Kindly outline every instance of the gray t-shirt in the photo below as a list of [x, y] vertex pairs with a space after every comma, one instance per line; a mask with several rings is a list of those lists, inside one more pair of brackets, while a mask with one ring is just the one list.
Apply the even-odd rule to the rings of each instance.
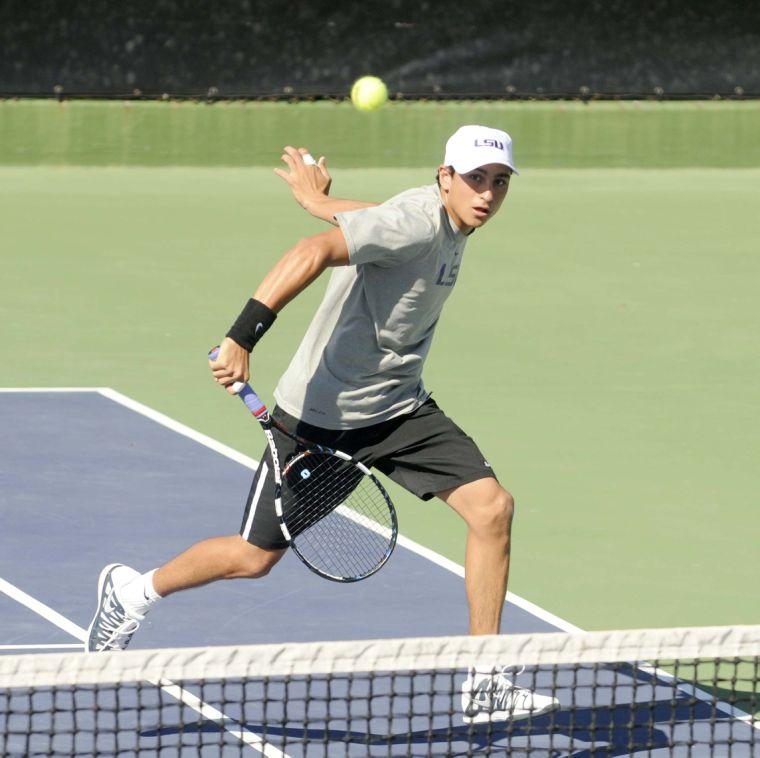
[[441, 310], [457, 279], [466, 239], [450, 219], [442, 203], [437, 184], [408, 190], [380, 205], [335, 215], [348, 246], [350, 265], [334, 269], [323, 300], [289, 366], [275, 389], [275, 397], [282, 410], [310, 424], [329, 429], [347, 429], [373, 425], [416, 409], [428, 396], [422, 383], [422, 370]]

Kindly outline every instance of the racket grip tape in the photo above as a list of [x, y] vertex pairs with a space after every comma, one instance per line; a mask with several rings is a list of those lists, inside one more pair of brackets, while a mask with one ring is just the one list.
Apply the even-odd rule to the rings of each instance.
[[[241, 382], [235, 382], [232, 386], [234, 393], [238, 395], [251, 413], [257, 418], [261, 417], [268, 412], [267, 407], [252, 388], [247, 383]], [[219, 345], [209, 350], [208, 359], [212, 361], [218, 357], [219, 349]]]

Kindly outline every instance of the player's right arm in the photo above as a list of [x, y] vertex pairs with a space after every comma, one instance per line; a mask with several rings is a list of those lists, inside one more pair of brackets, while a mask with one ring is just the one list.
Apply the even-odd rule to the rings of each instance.
[[250, 352], [258, 340], [274, 321], [278, 312], [318, 277], [326, 268], [349, 265], [349, 252], [341, 229], [333, 229], [326, 232], [302, 239], [282, 257], [263, 279], [221, 345], [217, 359], [209, 363], [215, 380], [233, 394], [231, 387], [235, 382], [247, 382], [250, 376], [249, 369]]
[[378, 205], [372, 202], [335, 198], [329, 196], [332, 179], [327, 169], [325, 157], [321, 157], [316, 164], [306, 165], [302, 157], [309, 154], [306, 148], [297, 149], [291, 146], [285, 146], [282, 158], [288, 170], [278, 168], [274, 170], [290, 187], [297, 202], [313, 216], [337, 226], [335, 214]]
[[264, 303], [277, 313], [289, 302], [317, 278], [326, 268], [349, 265], [349, 256], [347, 244], [342, 231], [337, 228], [301, 240], [281, 258], [265, 277], [253, 295], [254, 298]]

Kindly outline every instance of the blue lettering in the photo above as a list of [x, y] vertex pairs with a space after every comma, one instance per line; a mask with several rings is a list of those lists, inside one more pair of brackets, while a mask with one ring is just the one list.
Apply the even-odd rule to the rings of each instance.
[[455, 283], [460, 265], [458, 261], [453, 263], [446, 276], [446, 269], [447, 267], [445, 263], [441, 266], [436, 282], [437, 285], [449, 287], [453, 287]]
[[477, 147], [485, 146], [490, 147], [494, 147], [500, 150], [504, 149], [503, 143], [495, 139], [491, 138], [486, 138], [481, 140], [476, 138], [474, 145]]

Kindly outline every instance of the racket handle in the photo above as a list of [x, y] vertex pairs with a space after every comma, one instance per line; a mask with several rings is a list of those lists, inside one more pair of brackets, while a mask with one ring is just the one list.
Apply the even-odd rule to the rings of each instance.
[[252, 388], [248, 384], [242, 383], [236, 383], [236, 385], [242, 384], [242, 389], [237, 390], [234, 384], [233, 389], [243, 402], [251, 413], [258, 419], [268, 414], [268, 410], [266, 406]]
[[[234, 393], [238, 395], [251, 413], [258, 419], [267, 414], [268, 410], [266, 406], [256, 393], [247, 383], [239, 382], [235, 382], [232, 386]], [[208, 354], [208, 360], [216, 360], [219, 352], [219, 346], [213, 348]]]

